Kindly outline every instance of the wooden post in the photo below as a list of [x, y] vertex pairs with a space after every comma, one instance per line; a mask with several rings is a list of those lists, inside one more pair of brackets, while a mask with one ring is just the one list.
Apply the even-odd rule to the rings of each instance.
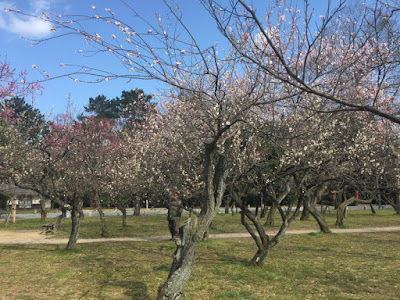
[[14, 203], [13, 208], [14, 212], [13, 210], [13, 223], [15, 223], [16, 217], [16, 199], [14, 199]]

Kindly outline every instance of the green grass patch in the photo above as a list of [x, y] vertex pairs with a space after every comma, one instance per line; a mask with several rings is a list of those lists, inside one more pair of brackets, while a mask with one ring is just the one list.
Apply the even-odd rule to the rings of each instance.
[[[263, 267], [248, 267], [246, 264], [256, 252], [256, 248], [251, 238], [243, 238], [232, 240], [221, 240], [201, 243], [196, 255], [193, 273], [185, 288], [185, 299], [317, 299], [400, 299], [400, 237], [398, 233], [355, 233], [351, 234], [288, 235], [272, 251]], [[155, 299], [158, 286], [167, 278], [173, 250], [173, 242], [141, 242], [80, 244], [77, 251], [63, 251], [56, 245], [0, 245], [0, 273], [1, 299]]]
[[[127, 226], [122, 227], [122, 217], [113, 216], [106, 217], [106, 221], [108, 232], [108, 237], [131, 237], [160, 236], [169, 235], [167, 223], [166, 215], [140, 215], [140, 216], [127, 216]], [[349, 210], [342, 226], [339, 228], [383, 227], [400, 225], [400, 215], [396, 215], [394, 211], [390, 210], [377, 210], [376, 215], [372, 214], [370, 210]], [[217, 215], [212, 224], [210, 233], [222, 233], [247, 232], [240, 220], [240, 214], [223, 214]], [[4, 220], [0, 220], [0, 230], [42, 230], [42, 225], [56, 220], [51, 218], [42, 223], [40, 219], [17, 219], [15, 223], [10, 223], [7, 229], [5, 226]], [[100, 221], [98, 217], [86, 217], [81, 219], [80, 238], [99, 238], [101, 233], [100, 225]], [[293, 222], [289, 229], [309, 229], [318, 230], [319, 228], [315, 220], [311, 216], [309, 220], [301, 221], [297, 219]], [[68, 237], [70, 232], [71, 222], [68, 218], [62, 220], [61, 229], [53, 236], [58, 237]], [[331, 211], [324, 214], [328, 224], [331, 228], [335, 228], [336, 218], [336, 211]], [[278, 213], [276, 217], [275, 225], [265, 225], [265, 230], [267, 233], [280, 227]], [[187, 219], [187, 215], [183, 216], [182, 223]], [[260, 219], [261, 223], [265, 223], [266, 218]]]

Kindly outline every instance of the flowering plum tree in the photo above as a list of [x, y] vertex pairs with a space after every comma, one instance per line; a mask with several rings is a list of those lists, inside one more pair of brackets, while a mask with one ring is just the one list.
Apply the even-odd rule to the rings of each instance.
[[[309, 104], [308, 108], [317, 111], [357, 110], [366, 111], [385, 118], [400, 125], [398, 92], [399, 81], [396, 75], [399, 69], [398, 56], [399, 51], [397, 15], [399, 10], [378, 0], [359, 3], [353, 7], [344, 0], [338, 1], [337, 8], [332, 8], [328, 3], [327, 12], [316, 21], [307, 1], [296, 2], [274, 1], [272, 8], [266, 11], [265, 18], [260, 18], [255, 9], [241, 0], [233, 1], [203, 0], [203, 4], [217, 22], [218, 28], [238, 53], [248, 64], [256, 65], [285, 85], [289, 85], [301, 92], [314, 95], [316, 100]], [[324, 102], [324, 107], [313, 107], [320, 101]], [[297, 104], [305, 106], [303, 102]]]
[[[167, 148], [174, 149], [180, 146], [184, 151], [178, 152], [177, 157], [186, 151], [193, 154], [192, 149], [201, 149], [202, 177], [206, 195], [198, 218], [193, 217], [182, 226], [168, 279], [159, 289], [159, 299], [178, 299], [182, 294], [184, 285], [191, 273], [195, 251], [203, 235], [207, 231], [221, 204], [225, 189], [227, 176], [233, 164], [232, 154], [239, 148], [241, 153], [246, 153], [247, 144], [243, 142], [242, 130], [255, 127], [252, 121], [265, 117], [264, 110], [271, 115], [283, 105], [289, 110], [299, 107], [312, 112], [366, 111], [399, 124], [397, 88], [398, 54], [397, 34], [386, 18], [392, 19], [387, 8], [377, 4], [378, 10], [365, 5], [362, 14], [341, 16], [345, 1], [340, 1], [337, 9], [322, 16], [315, 34], [311, 28], [311, 19], [306, 4], [304, 14], [305, 26], [297, 8], [288, 8], [285, 1], [277, 1], [275, 9], [266, 14], [265, 23], [259, 20], [255, 11], [243, 1], [201, 1], [217, 22], [217, 26], [233, 47], [221, 55], [215, 46], [201, 48], [189, 29], [184, 24], [181, 11], [174, 1], [164, 0], [165, 6], [169, 12], [167, 16], [159, 14], [154, 22], [144, 20], [136, 10], [125, 1], [120, 1], [131, 14], [129, 22], [118, 18], [112, 9], [106, 8], [104, 15], [93, 5], [94, 15], [76, 16], [45, 14], [37, 18], [54, 24], [53, 30], [59, 37], [74, 33], [81, 36], [94, 54], [108, 54], [122, 65], [124, 71], [101, 70], [97, 67], [60, 64], [72, 68], [67, 75], [74, 81], [102, 82], [118, 78], [135, 79], [156, 79], [171, 86], [169, 97], [175, 102], [178, 109], [187, 110], [191, 115], [177, 114], [173, 124], [184, 133], [189, 123], [189, 134], [195, 132], [194, 146], [187, 147], [187, 142], [178, 133], [174, 139], [173, 132], [166, 134]], [[282, 158], [282, 167], [309, 165], [303, 154], [289, 150]], [[310, 167], [320, 166], [329, 152], [318, 151], [322, 144], [317, 141], [306, 153], [318, 153], [310, 162]], [[155, 172], [161, 176], [185, 172], [187, 168], [167, 163], [160, 167], [168, 170], [163, 173], [154, 168]], [[106, 34], [88, 31], [87, 22], [98, 22], [96, 28], [106, 27], [115, 31]], [[315, 127], [325, 126], [326, 122], [313, 121]], [[321, 133], [315, 138], [323, 141], [327, 134]], [[305, 145], [300, 141], [295, 144], [304, 149]], [[282, 219], [286, 218], [284, 212], [280, 210]], [[166, 156], [173, 154], [166, 149]], [[245, 136], [250, 142], [252, 136]]]
[[[7, 61], [3, 61], [0, 57], [0, 104], [3, 105], [5, 99], [8, 99], [14, 97], [26, 95], [39, 90], [42, 88], [39, 84], [28, 84], [27, 79], [27, 72], [23, 71], [18, 73], [15, 69], [13, 69]], [[3, 118], [7, 114], [7, 110], [4, 109], [2, 114]]]

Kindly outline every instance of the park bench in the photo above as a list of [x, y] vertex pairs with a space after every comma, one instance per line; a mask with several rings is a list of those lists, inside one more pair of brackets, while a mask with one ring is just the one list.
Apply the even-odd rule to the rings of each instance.
[[44, 229], [43, 233], [53, 233], [59, 230], [62, 218], [62, 215], [58, 215], [54, 223], [50, 223], [42, 225], [42, 226]]

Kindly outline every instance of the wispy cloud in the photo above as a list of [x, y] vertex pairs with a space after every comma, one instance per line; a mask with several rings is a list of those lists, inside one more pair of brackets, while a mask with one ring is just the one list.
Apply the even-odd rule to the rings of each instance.
[[[5, 9], [17, 9], [28, 14], [39, 15], [43, 12], [48, 12], [52, 7], [54, 0], [29, 0], [21, 7], [16, 6], [16, 1], [9, 0], [7, 1], [0, 1], [0, 30], [4, 30], [21, 37], [37, 39], [48, 37], [51, 33], [51, 24], [33, 17], [29, 17], [14, 13], [5, 11]], [[18, 1], [20, 5], [22, 1]]]

